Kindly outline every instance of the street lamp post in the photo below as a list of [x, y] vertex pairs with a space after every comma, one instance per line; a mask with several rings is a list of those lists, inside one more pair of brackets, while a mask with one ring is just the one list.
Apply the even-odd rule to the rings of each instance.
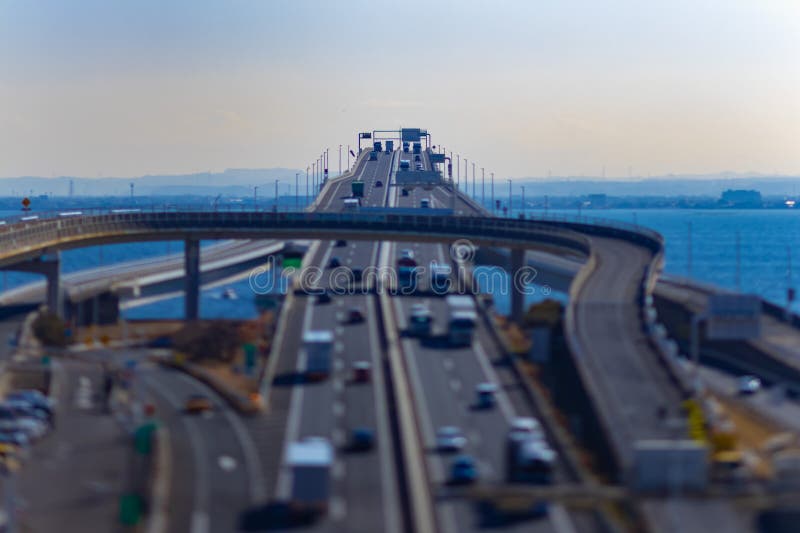
[[310, 167], [307, 166], [306, 173], [306, 205], [308, 204], [309, 200], [309, 173]]
[[312, 162], [312, 189], [314, 192], [313, 196], [316, 197], [316, 162]]
[[522, 199], [521, 197], [522, 203], [522, 210], [523, 218], [526, 218], [526, 214], [525, 195], [525, 186], [521, 184], [522, 195]]
[[257, 210], [257, 194], [258, 186], [254, 186], [253, 190], [254, 206], [254, 210]]
[[495, 207], [494, 184], [494, 172], [490, 172], [491, 178], [491, 198], [492, 212], [494, 215], [496, 210]]
[[339, 148], [339, 153], [338, 172], [338, 176], [341, 176], [342, 173], [341, 168], [341, 152], [342, 146], [340, 143]]
[[296, 210], [299, 210], [299, 173], [296, 173], [295, 178], [295, 206]]
[[279, 180], [277, 179], [275, 179], [275, 208], [277, 211], [278, 203], [278, 186]]
[[472, 196], [474, 200], [476, 196], [476, 165], [474, 161], [472, 164]]
[[508, 206], [509, 217], [513, 216], [512, 213], [512, 181], [511, 179], [507, 179], [508, 183]]
[[460, 185], [460, 155], [456, 153], [456, 157], [457, 165], [456, 163], [457, 173], [457, 179], [456, 184], [457, 182], [457, 189]]
[[485, 209], [485, 171], [484, 167], [481, 167], [482, 173], [482, 204]]
[[468, 160], [469, 159], [465, 158], [465, 185], [464, 189], [466, 194], [468, 195], [469, 193], [469, 183], [468, 164]]
[[351, 151], [349, 143], [347, 146], [347, 165], [348, 171], [350, 168], [350, 153]]

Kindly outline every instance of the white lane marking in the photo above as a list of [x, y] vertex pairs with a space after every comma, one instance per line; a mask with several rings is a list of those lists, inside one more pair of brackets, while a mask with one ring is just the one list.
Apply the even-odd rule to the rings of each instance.
[[332, 472], [332, 477], [335, 479], [340, 479], [344, 478], [346, 470], [345, 463], [341, 460], [336, 460], [333, 465]]
[[454, 378], [450, 380], [450, 386], [454, 391], [458, 392], [461, 388], [461, 384], [460, 380]]
[[332, 411], [335, 416], [339, 417], [343, 416], [345, 411], [345, 407], [343, 403], [339, 401], [333, 403], [332, 407]]
[[207, 513], [203, 512], [193, 512], [192, 514], [191, 525], [190, 529], [191, 533], [207, 533], [209, 530], [209, 517]]
[[250, 485], [249, 490], [252, 504], [259, 502], [267, 498], [266, 483], [263, 477], [263, 472], [257, 449], [251, 435], [244, 425], [240, 417], [231, 411], [225, 402], [208, 386], [184, 374], [177, 374], [180, 378], [193, 385], [203, 389], [213, 398], [218, 407], [216, 411], [221, 413], [233, 429], [245, 460], [248, 478]]
[[453, 360], [449, 358], [445, 358], [444, 360], [443, 358], [443, 365], [445, 369], [449, 371], [453, 369], [454, 367], [454, 362]]
[[330, 501], [330, 508], [331, 518], [338, 521], [343, 520], [346, 516], [347, 512], [346, 503], [341, 497], [332, 497]]
[[340, 358], [336, 358], [334, 361], [333, 366], [334, 366], [334, 370], [338, 372], [344, 369], [345, 365], [344, 361]]
[[333, 381], [333, 388], [335, 392], [340, 393], [342, 392], [344, 388], [344, 384], [341, 378], [334, 378]]
[[218, 458], [218, 464], [221, 469], [226, 472], [230, 472], [237, 468], [238, 463], [235, 458], [230, 456], [224, 455]]
[[86, 410], [87, 409], [91, 409], [93, 405], [91, 380], [86, 376], [80, 376], [78, 382], [78, 387], [75, 393], [74, 403], [78, 408]]
[[[288, 417], [286, 434], [284, 440], [283, 453], [284, 457], [278, 478], [278, 483], [276, 489], [276, 496], [281, 499], [288, 499], [291, 487], [291, 473], [285, 466], [285, 456], [289, 443], [297, 440], [301, 415], [304, 392], [304, 387], [295, 385], [292, 389], [290, 404], [290, 411]], [[308, 331], [310, 326], [313, 306], [307, 304], [304, 314], [302, 329], [303, 332]], [[305, 350], [301, 349], [297, 361], [296, 371], [301, 372], [305, 368], [306, 358]]]
[[335, 428], [332, 432], [332, 441], [335, 446], [340, 447], [344, 445], [346, 441], [345, 440], [345, 435], [344, 431], [340, 428]]

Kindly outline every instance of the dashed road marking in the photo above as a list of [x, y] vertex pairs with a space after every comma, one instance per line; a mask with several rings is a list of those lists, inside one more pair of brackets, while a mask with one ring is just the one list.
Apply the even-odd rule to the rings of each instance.
[[218, 458], [218, 464], [221, 469], [226, 472], [230, 472], [237, 468], [237, 461], [232, 456], [223, 455]]
[[443, 361], [444, 368], [449, 371], [453, 369], [454, 367], [454, 362], [453, 360], [449, 358], [444, 358]]
[[345, 466], [344, 462], [340, 460], [336, 460], [333, 465], [332, 473], [333, 479], [342, 479], [345, 475]]
[[332, 410], [334, 415], [338, 417], [344, 416], [345, 408], [344, 403], [336, 401], [332, 406]]
[[450, 380], [450, 387], [455, 391], [459, 391], [461, 388], [461, 382], [457, 379], [454, 379]]

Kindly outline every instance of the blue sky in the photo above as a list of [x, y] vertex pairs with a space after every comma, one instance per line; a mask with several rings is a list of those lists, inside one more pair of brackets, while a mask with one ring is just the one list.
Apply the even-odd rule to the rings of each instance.
[[599, 175], [605, 166], [607, 175], [716, 172], [721, 170], [800, 173], [800, 67], [800, 3], [793, 0], [553, 1], [327, 1], [319, 0], [207, 1], [0, 0], [0, 176], [73, 174], [87, 176], [218, 170], [230, 167], [306, 167], [322, 149], [354, 142], [357, 130], [406, 126], [429, 128], [435, 140], [501, 176]]

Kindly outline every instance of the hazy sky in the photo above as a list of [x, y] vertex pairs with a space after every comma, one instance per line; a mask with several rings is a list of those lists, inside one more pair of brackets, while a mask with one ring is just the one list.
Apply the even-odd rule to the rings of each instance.
[[338, 168], [338, 144], [355, 143], [357, 131], [405, 126], [428, 128], [434, 140], [504, 177], [581, 174], [616, 176], [665, 173], [699, 173], [725, 170], [800, 173], [800, 3], [796, 0], [660, 0], [378, 1], [53, 0], [0, 0], [0, 176], [39, 175], [122, 176], [245, 167], [307, 167], [325, 146], [331, 147], [331, 168]]

